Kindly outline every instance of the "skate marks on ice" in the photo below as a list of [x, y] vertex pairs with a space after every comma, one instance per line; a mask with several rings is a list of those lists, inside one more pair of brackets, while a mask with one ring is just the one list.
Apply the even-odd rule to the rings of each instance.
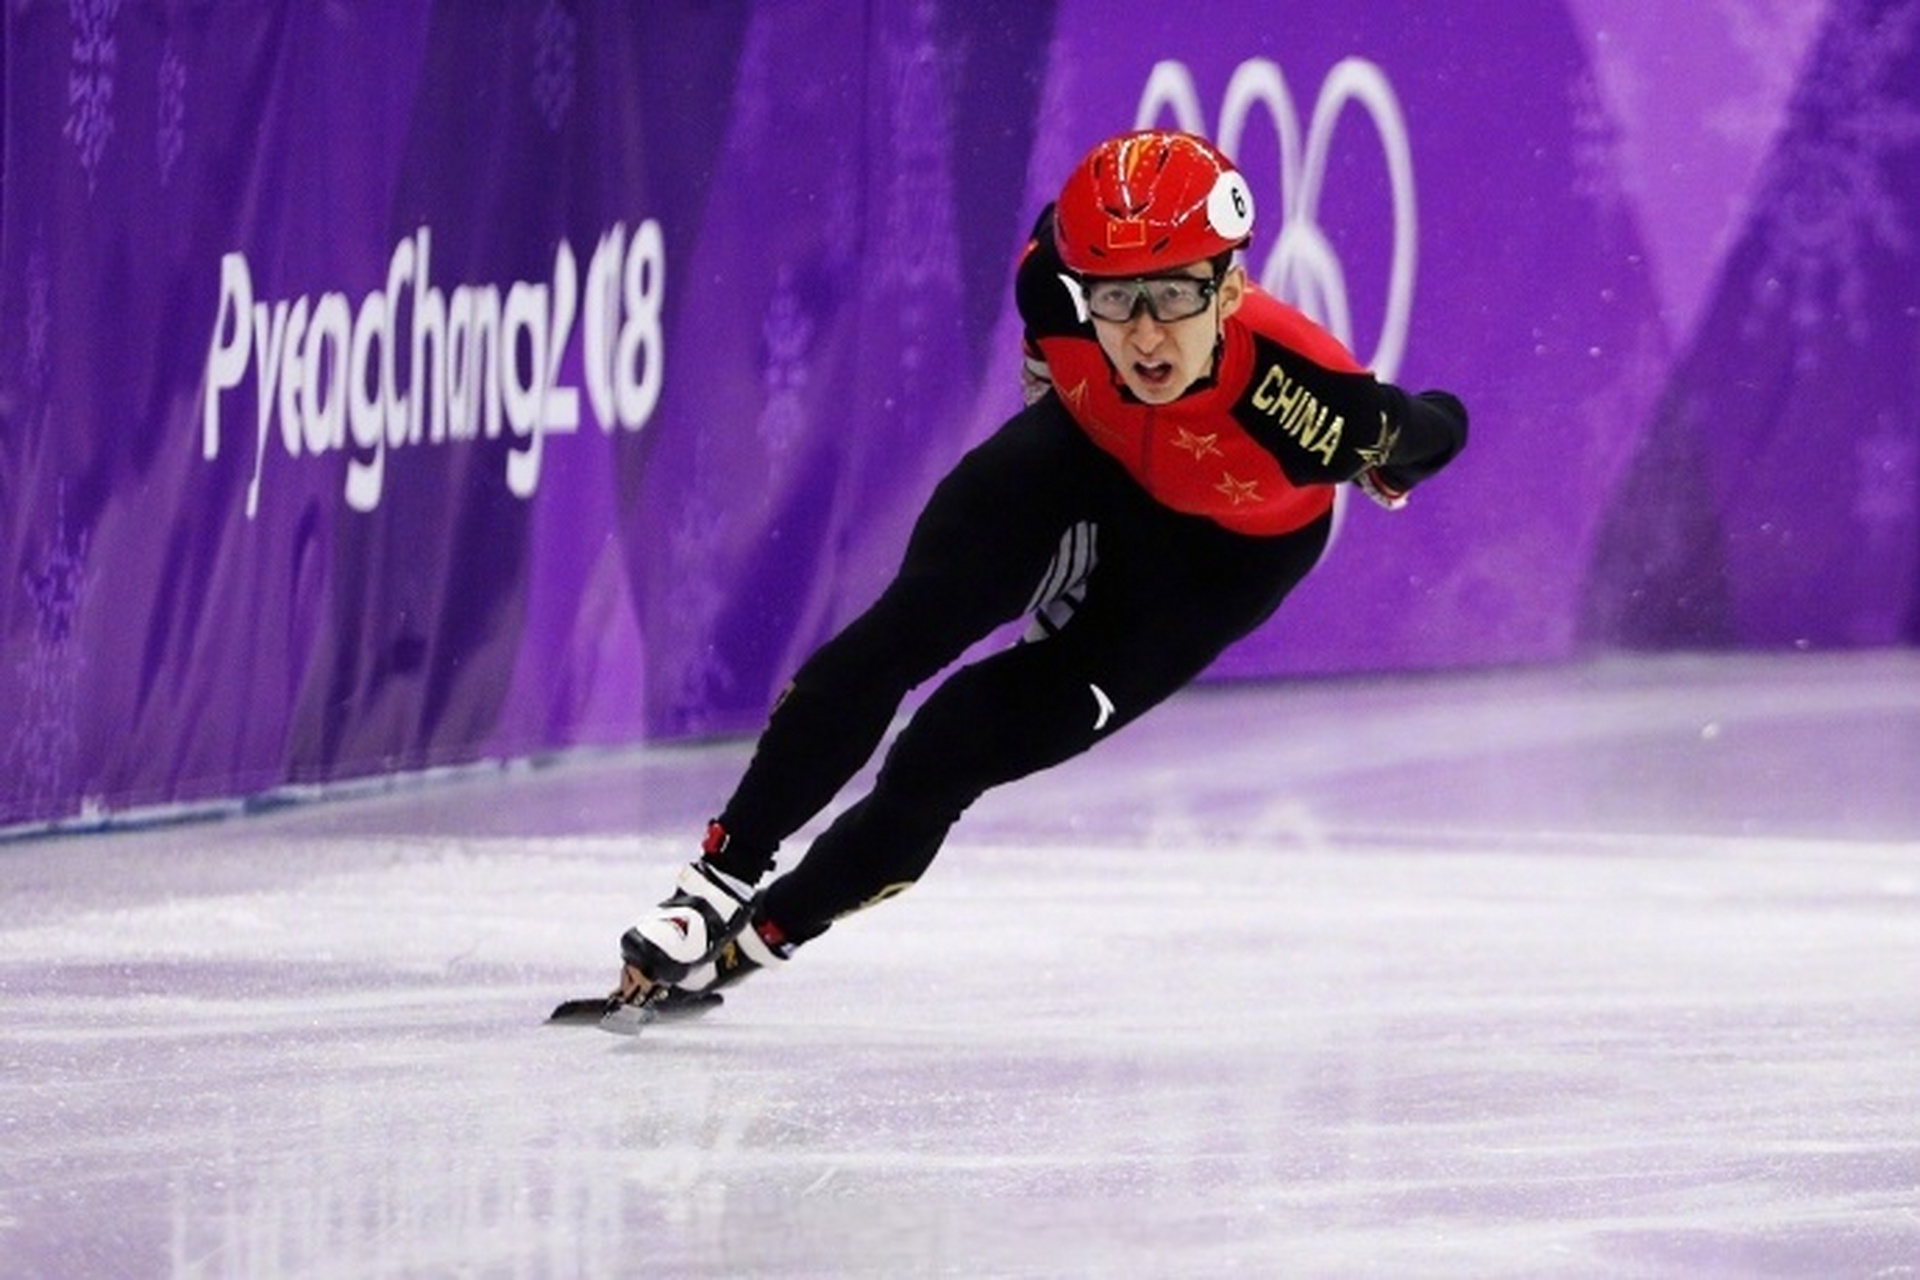
[[1872, 661], [1830, 688], [1795, 671], [1664, 681], [1664, 667], [1555, 683], [1538, 675], [1202, 695], [1115, 739], [1106, 773], [1078, 767], [989, 797], [922, 886], [731, 992], [723, 1010], [628, 1039], [542, 1027], [555, 998], [610, 979], [627, 914], [676, 868], [701, 813], [581, 823], [582, 773], [610, 797], [660, 791], [653, 757], [404, 801], [302, 808], [236, 822], [0, 850], [0, 1133], [0, 1252], [10, 1276], [357, 1274], [812, 1274], [1902, 1274], [1920, 1255], [1914, 1052], [1920, 1045], [1920, 884], [1910, 795], [1859, 778], [1867, 753], [1915, 777], [1920, 733], [1886, 730], [1915, 674]]
[[[184, 956], [147, 968], [6, 957], [11, 1158], [3, 1179], [8, 1241], [44, 1275], [124, 1271], [186, 1275], [483, 1273], [602, 1274], [642, 1258], [670, 1272], [921, 1274], [967, 1266], [988, 1275], [1152, 1262], [1170, 1275], [1250, 1268], [1575, 1274], [1640, 1270], [1864, 1273], [1911, 1255], [1914, 1086], [1906, 1068], [1915, 954], [1904, 850], [1762, 842], [1733, 859], [1690, 838], [1580, 856], [1371, 847], [1324, 855], [1214, 854], [1245, 901], [1194, 891], [1190, 861], [1100, 845], [1033, 850], [967, 845], [883, 927], [841, 929], [791, 970], [747, 983], [715, 1016], [626, 1039], [548, 1033], [532, 1016], [565, 974], [557, 958], [423, 970], [411, 945], [364, 948], [356, 961], [287, 963]], [[510, 886], [449, 872], [440, 891], [450, 919], [485, 917], [485, 896]], [[519, 889], [590, 914], [589, 891], [530, 861]], [[140, 911], [120, 910], [125, 936], [156, 942]], [[262, 925], [307, 909], [253, 899]], [[192, 921], [179, 903], [154, 910], [174, 930]], [[1141, 981], [1147, 954], [1180, 979]]]

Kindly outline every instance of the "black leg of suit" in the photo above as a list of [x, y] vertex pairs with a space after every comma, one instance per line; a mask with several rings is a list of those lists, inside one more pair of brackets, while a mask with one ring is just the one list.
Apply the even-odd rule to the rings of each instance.
[[1076, 756], [1190, 682], [1228, 646], [1264, 621], [1317, 561], [1327, 541], [1327, 521], [1282, 537], [1250, 538], [1159, 506], [1080, 433], [1050, 396], [1023, 412], [963, 459], [936, 489], [913, 532], [899, 573], [871, 608], [808, 659], [773, 714], [746, 775], [720, 816], [734, 840], [718, 864], [751, 882], [769, 869], [779, 842], [823, 809], [876, 749], [905, 696], [999, 626], [1026, 611], [1069, 529], [1092, 524], [1098, 556], [1080, 606], [1057, 635], [1010, 647], [953, 671], [915, 712], [890, 749], [869, 795], [845, 811], [768, 890], [766, 912], [796, 942], [818, 934], [836, 917], [904, 888], [925, 872], [960, 813], [987, 790]]

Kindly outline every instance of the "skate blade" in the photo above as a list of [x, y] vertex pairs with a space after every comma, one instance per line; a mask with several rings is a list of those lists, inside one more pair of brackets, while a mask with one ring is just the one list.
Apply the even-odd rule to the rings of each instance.
[[721, 993], [712, 991], [685, 992], [675, 989], [651, 1006], [660, 1020], [665, 1021], [689, 1020], [700, 1017], [722, 1006], [726, 1000]]
[[603, 1030], [615, 1034], [627, 1036], [638, 1035], [644, 1027], [658, 1019], [658, 1013], [650, 1003], [632, 1003], [614, 1001], [607, 1003], [597, 1025]]
[[604, 996], [566, 1000], [557, 1005], [547, 1019], [548, 1024], [569, 1025], [586, 1025], [597, 1024], [618, 1001], [611, 997]]

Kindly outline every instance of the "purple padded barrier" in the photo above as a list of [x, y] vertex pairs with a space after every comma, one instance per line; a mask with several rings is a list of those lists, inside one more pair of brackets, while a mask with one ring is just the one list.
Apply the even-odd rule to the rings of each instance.
[[1915, 638], [1920, 322], [1920, 2], [1838, 0], [1753, 22], [1730, 8], [1596, 0], [1478, 8], [1386, 0], [1317, 7], [1111, 0], [819, 3], [203, 4], [78, 0], [6, 7], [0, 291], [0, 827], [20, 827], [585, 744], [751, 730], [797, 661], [877, 590], [931, 482], [1018, 404], [1010, 271], [1026, 228], [1076, 155], [1102, 135], [1149, 120], [1204, 130], [1237, 154], [1262, 204], [1250, 267], [1330, 323], [1387, 376], [1459, 390], [1474, 411], [1474, 448], [1397, 516], [1349, 502], [1328, 563], [1271, 625], [1221, 660], [1220, 678], [1562, 660], [1601, 645], [1870, 646]]

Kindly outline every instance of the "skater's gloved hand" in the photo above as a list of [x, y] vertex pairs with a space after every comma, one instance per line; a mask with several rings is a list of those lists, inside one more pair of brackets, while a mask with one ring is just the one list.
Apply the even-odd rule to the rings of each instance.
[[1044, 360], [1027, 354], [1023, 359], [1020, 377], [1024, 404], [1032, 405], [1044, 396], [1053, 386], [1049, 367]]
[[1387, 510], [1399, 510], [1407, 504], [1409, 490], [1404, 487], [1398, 487], [1383, 474], [1382, 468], [1370, 467], [1355, 477], [1353, 481], [1370, 499]]

